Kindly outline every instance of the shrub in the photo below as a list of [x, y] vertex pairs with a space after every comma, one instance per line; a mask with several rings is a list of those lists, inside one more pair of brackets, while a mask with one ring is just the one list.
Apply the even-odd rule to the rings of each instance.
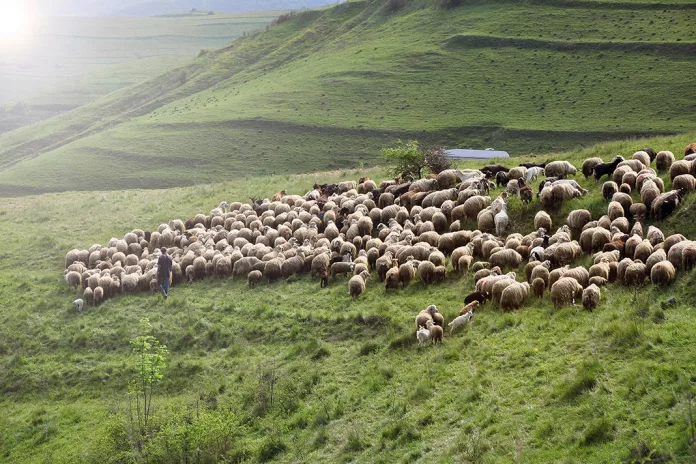
[[276, 435], [272, 434], [265, 438], [259, 446], [257, 453], [258, 462], [267, 462], [274, 459], [278, 455], [287, 450], [287, 445]]
[[386, 148], [381, 150], [381, 154], [383, 158], [390, 167], [395, 176], [406, 176], [410, 175], [420, 179], [422, 176], [422, 170], [426, 167], [425, 160], [425, 153], [419, 149], [419, 144], [417, 140], [405, 142], [399, 140], [396, 147], [392, 148]]
[[443, 171], [451, 168], [451, 163], [448, 157], [446, 156], [444, 148], [440, 147], [433, 147], [425, 150], [425, 156], [424, 154], [425, 163], [427, 167], [432, 173], [437, 174]]
[[614, 428], [605, 418], [592, 422], [584, 432], [580, 445], [587, 446], [599, 443], [603, 443], [611, 440], [611, 436], [613, 432]]

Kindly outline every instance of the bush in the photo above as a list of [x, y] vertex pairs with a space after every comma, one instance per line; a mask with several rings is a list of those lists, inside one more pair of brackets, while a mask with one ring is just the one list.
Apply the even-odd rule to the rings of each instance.
[[448, 157], [446, 156], [444, 148], [440, 147], [434, 147], [425, 150], [425, 154], [424, 157], [426, 166], [433, 174], [438, 174], [443, 171], [451, 168], [451, 163]]
[[270, 435], [262, 442], [257, 451], [257, 457], [259, 462], [267, 462], [274, 459], [278, 455], [287, 450], [287, 446], [278, 436]]
[[396, 176], [412, 176], [421, 179], [423, 170], [426, 166], [425, 159], [425, 153], [419, 149], [419, 142], [416, 140], [405, 142], [399, 140], [396, 147], [382, 149], [381, 154], [386, 163], [391, 167], [392, 173]]

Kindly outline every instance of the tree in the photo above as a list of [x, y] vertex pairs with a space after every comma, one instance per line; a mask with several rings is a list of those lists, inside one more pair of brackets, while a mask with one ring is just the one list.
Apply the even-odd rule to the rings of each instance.
[[391, 167], [394, 175], [398, 176], [405, 175], [411, 175], [420, 179], [422, 176], [422, 170], [426, 167], [425, 158], [425, 153], [419, 149], [419, 142], [416, 140], [405, 142], [399, 140], [396, 147], [390, 148], [385, 148], [381, 150], [381, 155]]
[[142, 433], [147, 426], [152, 409], [152, 395], [154, 386], [163, 379], [163, 372], [166, 366], [167, 347], [163, 345], [153, 336], [149, 334], [151, 327], [148, 318], [142, 318], [140, 322], [140, 335], [134, 339], [130, 340], [134, 355], [133, 362], [136, 372], [135, 378], [130, 382], [129, 393], [131, 400], [135, 399], [137, 415], [137, 428]]

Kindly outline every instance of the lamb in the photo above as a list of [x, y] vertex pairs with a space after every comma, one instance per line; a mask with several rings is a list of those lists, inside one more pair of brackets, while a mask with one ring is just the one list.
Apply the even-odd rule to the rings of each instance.
[[420, 346], [424, 343], [428, 343], [427, 342], [430, 338], [430, 330], [422, 326], [420, 327], [419, 327], [417, 332], [416, 335], [418, 343], [418, 346]]
[[454, 330], [460, 327], [465, 327], [471, 321], [473, 324], [472, 320], [474, 315], [474, 311], [470, 311], [462, 315], [461, 315], [452, 320], [448, 325], [450, 328], [450, 337]]
[[432, 341], [432, 344], [436, 344], [438, 342], [442, 343], [443, 337], [443, 329], [441, 326], [435, 325], [433, 321], [427, 321], [426, 326], [430, 333], [430, 337]]
[[73, 307], [79, 312], [81, 312], [83, 309], [84, 303], [83, 299], [77, 299], [73, 301]]
[[660, 151], [657, 155], [655, 161], [658, 172], [665, 172], [669, 170], [672, 164], [676, 161], [673, 153], [669, 151]]
[[651, 268], [650, 275], [651, 281], [654, 285], [661, 286], [666, 286], [670, 284], [674, 279], [676, 274], [676, 270], [670, 261], [665, 260], [657, 263]]
[[542, 210], [538, 212], [535, 216], [534, 221], [534, 227], [537, 231], [542, 227], [546, 232], [550, 232], [552, 225], [552, 220], [548, 213]]
[[523, 186], [519, 191], [519, 195], [521, 200], [523, 204], [530, 204], [533, 199], [533, 192], [531, 188], [527, 186]]
[[606, 175], [611, 177], [614, 172], [618, 166], [624, 159], [623, 157], [617, 155], [612, 162], [608, 163], [601, 163], [596, 165], [593, 170], [596, 181], [599, 181], [602, 177]]
[[466, 313], [471, 311], [473, 313], [478, 309], [480, 305], [479, 301], [474, 300], [470, 303], [466, 305], [460, 310], [459, 314], [460, 316], [466, 314]]
[[360, 296], [365, 290], [366, 282], [370, 276], [368, 271], [363, 271], [360, 275], [354, 276], [349, 280], [349, 294], [353, 300]]
[[555, 310], [559, 306], [564, 305], [570, 302], [574, 305], [576, 297], [582, 294], [583, 288], [574, 278], [568, 277], [562, 277], [552, 285], [550, 291], [553, 304]]
[[528, 296], [530, 287], [529, 283], [525, 282], [520, 283], [516, 282], [504, 289], [501, 296], [500, 303], [501, 309], [504, 311], [515, 309], [519, 309]]
[[608, 282], [608, 280], [598, 276], [594, 276], [589, 279], [589, 285], [594, 285], [598, 287], [600, 287], [605, 286]]
[[594, 157], [593, 158], [589, 158], [584, 161], [581, 170], [586, 180], [590, 178], [589, 177], [593, 175], [594, 167], [603, 162], [602, 158]]
[[545, 173], [546, 177], [562, 177], [573, 176], [577, 173], [577, 169], [569, 162], [564, 160], [565, 161], [554, 161], [546, 165], [545, 169]]
[[582, 299], [583, 307], [587, 310], [591, 311], [597, 307], [600, 301], [601, 296], [601, 292], [599, 286], [592, 284], [582, 291]]

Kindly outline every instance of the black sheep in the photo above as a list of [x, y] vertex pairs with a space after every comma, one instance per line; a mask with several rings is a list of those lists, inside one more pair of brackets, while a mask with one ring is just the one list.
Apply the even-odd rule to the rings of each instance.
[[594, 176], [597, 182], [605, 175], [611, 176], [614, 172], [619, 164], [625, 159], [621, 156], [617, 156], [612, 162], [608, 163], [600, 163], [594, 167]]
[[490, 293], [486, 292], [473, 292], [467, 296], [464, 300], [465, 305], [473, 302], [477, 300], [482, 307], [488, 299], [489, 300], [491, 297]]
[[651, 163], [654, 161], [657, 155], [657, 154], [654, 149], [651, 148], [651, 147], [647, 147], [639, 150], [639, 151], [643, 151], [647, 153], [649, 156]]
[[481, 172], [485, 174], [488, 173], [492, 176], [496, 175], [499, 172], [508, 172], [510, 168], [507, 168], [501, 165], [487, 165], [480, 169]]
[[496, 173], [496, 186], [498, 187], [502, 186], [506, 186], [509, 180], [508, 173], [503, 171], [500, 171]]

